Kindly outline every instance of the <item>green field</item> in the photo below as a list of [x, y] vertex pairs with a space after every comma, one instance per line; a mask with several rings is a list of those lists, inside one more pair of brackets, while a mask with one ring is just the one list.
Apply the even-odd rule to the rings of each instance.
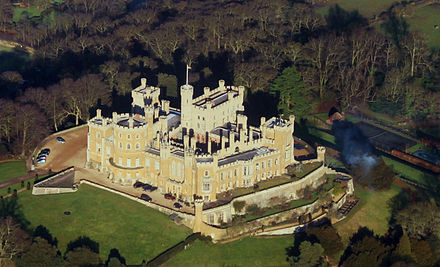
[[19, 176], [23, 175], [27, 173], [25, 163], [24, 161], [9, 161], [11, 162], [6, 162], [0, 163], [0, 182], [2, 182]]
[[14, 12], [13, 16], [12, 21], [16, 23], [17, 22], [24, 18], [28, 18], [37, 17], [41, 15], [41, 13], [43, 10], [38, 9], [34, 7], [25, 7], [27, 8], [14, 7]]
[[429, 5], [431, 6], [426, 6], [415, 9], [413, 14], [408, 20], [410, 26], [410, 30], [420, 32], [426, 36], [428, 43], [429, 47], [435, 47], [440, 48], [440, 29], [435, 29], [433, 25], [440, 25], [440, 5]]
[[361, 15], [367, 18], [377, 15], [391, 6], [396, 0], [329, 0], [326, 5], [326, 7], [321, 8], [317, 11], [322, 14], [327, 14], [328, 8], [333, 5], [337, 4], [341, 7], [346, 10], [352, 11], [357, 9]]
[[167, 266], [253, 266], [290, 266], [286, 260], [286, 248], [292, 246], [294, 242], [293, 236], [283, 236], [281, 237], [261, 238], [253, 237], [249, 237], [226, 244], [216, 244], [197, 240], [187, 249], [181, 252], [171, 260], [164, 265]]
[[[123, 257], [127, 260], [127, 264], [140, 264], [144, 258], [147, 262], [165, 250], [183, 240], [190, 234], [191, 230], [183, 226], [179, 226], [170, 221], [166, 215], [121, 196], [86, 185], [81, 185], [79, 190], [75, 193], [71, 193], [55, 195], [33, 196], [29, 190], [19, 194], [19, 201], [26, 219], [30, 221], [33, 228], [41, 224], [48, 228], [52, 235], [59, 240], [58, 247], [63, 253], [68, 242], [73, 240], [80, 236], [84, 235], [99, 243], [101, 258], [106, 261], [111, 248], [117, 248]], [[64, 211], [70, 211], [72, 215], [64, 215]]]
[[406, 178], [415, 182], [428, 186], [434, 186], [434, 187], [438, 184], [432, 184], [433, 181], [437, 181], [437, 179], [433, 176], [417, 169], [410, 166], [397, 161], [387, 157], [384, 156], [382, 157], [385, 162], [395, 173], [400, 174]]
[[335, 224], [336, 227], [344, 242], [348, 242], [350, 236], [357, 231], [359, 227], [365, 226], [374, 231], [374, 233], [382, 235], [388, 230], [388, 223], [391, 216], [391, 211], [388, 206], [388, 200], [398, 194], [402, 189], [394, 185], [393, 185], [390, 190], [378, 192], [364, 189], [359, 186], [355, 188], [355, 194], [360, 200], [356, 207], [350, 212], [347, 218], [340, 222]]

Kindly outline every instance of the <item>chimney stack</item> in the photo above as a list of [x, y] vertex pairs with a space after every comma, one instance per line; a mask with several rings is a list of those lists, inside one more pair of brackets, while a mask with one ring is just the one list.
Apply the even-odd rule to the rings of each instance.
[[146, 88], [147, 84], [147, 79], [145, 78], [141, 78], [141, 86], [142, 88]]

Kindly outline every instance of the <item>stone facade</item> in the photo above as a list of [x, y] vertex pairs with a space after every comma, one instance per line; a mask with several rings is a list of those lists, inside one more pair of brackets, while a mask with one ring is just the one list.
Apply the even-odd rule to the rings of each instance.
[[294, 116], [290, 116], [289, 120], [274, 118], [267, 120], [263, 117], [259, 127], [248, 126], [247, 118], [243, 113], [244, 87], [225, 86], [224, 81], [220, 80], [218, 88], [212, 90], [205, 86], [203, 95], [194, 98], [194, 88], [190, 85], [184, 85], [180, 87], [181, 101], [181, 110], [171, 108], [169, 101], [159, 99], [161, 90], [157, 87], [148, 86], [146, 79], [142, 79], [140, 86], [132, 91], [132, 114], [113, 114], [111, 118], [106, 118], [101, 115], [101, 111], [97, 109], [97, 115], [88, 122], [89, 129], [87, 155], [87, 167], [98, 169], [109, 174], [109, 179], [116, 183], [132, 184], [137, 180], [157, 186], [160, 192], [173, 194], [186, 201], [194, 201], [194, 196], [201, 196], [205, 202], [216, 201], [216, 194], [240, 187], [249, 187], [260, 181], [285, 173], [287, 166], [294, 163], [294, 141], [292, 137], [294, 129]]

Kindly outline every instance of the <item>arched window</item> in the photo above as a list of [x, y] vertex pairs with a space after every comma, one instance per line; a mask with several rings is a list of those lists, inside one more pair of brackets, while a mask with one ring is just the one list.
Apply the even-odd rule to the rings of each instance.
[[127, 150], [130, 150], [131, 148], [131, 146], [128, 142], [127, 146]]
[[138, 149], [139, 151], [140, 146], [139, 143], [136, 143], [135, 147], [137, 151]]

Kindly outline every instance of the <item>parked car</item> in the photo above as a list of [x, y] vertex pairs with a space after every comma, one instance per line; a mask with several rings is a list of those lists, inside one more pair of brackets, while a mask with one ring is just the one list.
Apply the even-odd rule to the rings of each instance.
[[62, 138], [62, 137], [58, 137], [56, 138], [57, 142], [61, 143], [65, 143], [66, 142], [65, 139]]
[[46, 163], [46, 159], [39, 159], [38, 161], [37, 159], [37, 164], [42, 164]]
[[41, 155], [45, 154], [43, 155], [49, 155], [50, 153], [50, 149], [48, 148], [44, 148], [46, 149], [41, 150], [39, 154]]
[[183, 207], [180, 203], [176, 202], [175, 204], [174, 202], [174, 206], [176, 209], [180, 209], [179, 210]]
[[190, 207], [190, 203], [186, 201], [183, 203], [188, 207]]
[[148, 184], [145, 184], [142, 186], [143, 190], [147, 191], [151, 191], [151, 188], [152, 186]]
[[143, 200], [148, 201], [146, 202], [151, 202], [152, 200], [152, 198], [146, 194], [142, 194], [140, 198]]
[[145, 184], [139, 181], [136, 181], [133, 185], [134, 188], [138, 188], [144, 186]]
[[164, 195], [165, 199], [172, 200], [174, 201], [176, 198], [170, 194], [169, 195], [168, 193]]
[[150, 191], [151, 192], [152, 192], [158, 189], [159, 188], [155, 186], [151, 186]]
[[37, 161], [41, 159], [47, 159], [47, 156], [45, 155], [40, 155], [37, 157]]

